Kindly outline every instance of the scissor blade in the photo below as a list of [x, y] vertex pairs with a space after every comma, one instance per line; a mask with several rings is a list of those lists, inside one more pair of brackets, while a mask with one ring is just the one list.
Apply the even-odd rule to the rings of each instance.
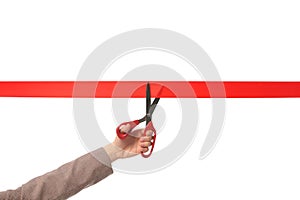
[[160, 99], [161, 98], [155, 98], [155, 99], [151, 105], [149, 112], [150, 115], [152, 116], [153, 113]]
[[149, 123], [151, 119], [150, 120], [149, 112], [151, 104], [151, 96], [150, 85], [148, 81], [146, 88], [146, 124], [147, 124]]

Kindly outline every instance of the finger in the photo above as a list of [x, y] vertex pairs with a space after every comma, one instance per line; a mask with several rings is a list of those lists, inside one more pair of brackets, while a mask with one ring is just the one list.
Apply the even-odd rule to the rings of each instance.
[[152, 136], [153, 135], [153, 131], [151, 130], [147, 130], [146, 132], [146, 136]]
[[152, 140], [152, 136], [145, 136], [141, 137], [141, 140], [139, 141], [144, 142], [150, 142]]
[[139, 145], [143, 148], [145, 148], [151, 146], [151, 142], [143, 142]]
[[129, 122], [128, 124], [120, 126], [120, 131], [124, 133], [126, 133], [130, 132], [130, 127], [131, 129]]
[[144, 153], [148, 151], [148, 148], [142, 148], [141, 151], [142, 152]]
[[134, 137], [139, 138], [141, 138], [144, 133], [144, 129], [137, 129], [135, 130], [130, 133], [129, 134]]

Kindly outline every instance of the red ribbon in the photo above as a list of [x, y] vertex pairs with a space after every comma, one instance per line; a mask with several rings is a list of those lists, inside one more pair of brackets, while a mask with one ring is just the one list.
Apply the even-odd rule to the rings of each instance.
[[[227, 81], [223, 82], [213, 81], [209, 81], [205, 82], [201, 81], [191, 81], [187, 82], [181, 81], [150, 81], [151, 87], [151, 93], [153, 97], [172, 98], [283, 98], [300, 97], [300, 82], [237, 82]], [[42, 97], [65, 98], [127, 98], [131, 97], [136, 98], [144, 98], [146, 81], [10, 81], [6, 82], [0, 82], [0, 97]], [[162, 85], [163, 89], [160, 91]]]

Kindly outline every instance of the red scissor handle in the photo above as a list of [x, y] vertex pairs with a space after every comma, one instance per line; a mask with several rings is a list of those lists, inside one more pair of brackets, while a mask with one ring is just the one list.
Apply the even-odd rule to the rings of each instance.
[[[133, 120], [135, 121], [125, 122], [119, 125], [116, 129], [117, 136], [121, 139], [125, 139], [128, 135], [128, 133], [130, 133], [133, 128], [134, 128], [140, 123], [139, 120]], [[127, 125], [128, 123], [130, 127], [129, 131], [128, 129], [127, 132], [121, 132], [121, 128], [120, 130], [121, 126], [125, 125], [123, 126]]]
[[146, 132], [150, 130], [154, 133], [153, 134], [152, 137], [153, 141], [151, 145], [152, 146], [150, 150], [149, 154], [141, 153], [144, 158], [146, 158], [150, 157], [153, 151], [156, 139], [156, 131], [153, 125], [152, 121], [150, 121], [147, 125], [144, 131], [144, 136], [146, 136]]

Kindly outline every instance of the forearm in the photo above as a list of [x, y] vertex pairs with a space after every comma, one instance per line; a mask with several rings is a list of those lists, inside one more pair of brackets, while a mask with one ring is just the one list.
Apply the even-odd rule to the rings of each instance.
[[[77, 193], [81, 190], [96, 183], [100, 181], [109, 175], [113, 173], [111, 166], [111, 160], [110, 155], [114, 155], [115, 152], [111, 152], [109, 157], [103, 147], [91, 153], [89, 153], [77, 159], [62, 166], [55, 170], [37, 178], [33, 179], [16, 190], [11, 190], [4, 192], [0, 193], [0, 199], [44, 199], [65, 199]], [[100, 158], [105, 164], [104, 164], [99, 161], [94, 156]]]

